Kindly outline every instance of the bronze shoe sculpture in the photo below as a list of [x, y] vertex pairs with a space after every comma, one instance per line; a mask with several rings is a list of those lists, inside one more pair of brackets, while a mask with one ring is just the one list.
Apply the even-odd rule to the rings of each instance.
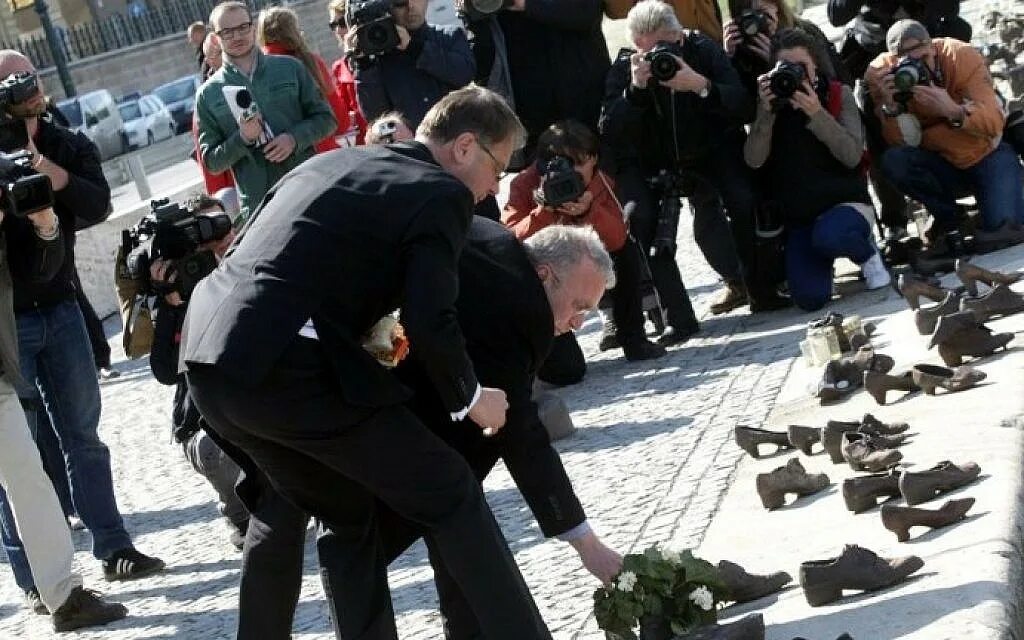
[[961, 301], [961, 297], [958, 293], [950, 291], [946, 295], [942, 302], [930, 307], [917, 309], [914, 313], [914, 317], [915, 325], [921, 335], [929, 335], [934, 331], [939, 318], [960, 310]]
[[756, 488], [764, 507], [770, 511], [784, 505], [786, 493], [795, 493], [799, 496], [811, 495], [820, 491], [829, 485], [830, 481], [825, 473], [808, 474], [797, 458], [791, 458], [785, 466], [779, 467], [769, 473], [758, 474], [756, 478]]
[[765, 627], [762, 614], [758, 613], [749, 615], [735, 622], [724, 624], [714, 624], [704, 627], [700, 627], [686, 635], [686, 640], [765, 640]]
[[897, 468], [893, 467], [886, 472], [848, 478], [843, 481], [842, 490], [843, 499], [848, 510], [856, 514], [870, 509], [876, 506], [879, 496], [887, 499], [901, 496], [898, 482], [902, 472]]
[[778, 432], [740, 425], [734, 428], [735, 443], [756, 459], [760, 459], [759, 444], [771, 444], [777, 447], [774, 453], [787, 449], [793, 448], [789, 441], [787, 432]]
[[877, 556], [874, 552], [856, 545], [846, 545], [842, 554], [838, 557], [824, 560], [808, 561], [801, 564], [799, 576], [806, 600], [810, 606], [815, 607], [825, 605], [841, 598], [843, 590], [873, 591], [891, 586], [901, 582], [924, 566], [923, 560], [916, 556], [887, 559]]
[[[872, 472], [880, 472], [898, 463], [903, 457], [901, 452], [892, 448], [890, 442], [881, 440], [885, 436], [871, 436], [858, 432], [848, 432], [843, 435], [843, 445], [842, 450], [844, 459], [854, 471], [866, 470]], [[897, 438], [902, 436], [893, 436]]]
[[749, 574], [742, 566], [722, 559], [717, 566], [719, 578], [729, 591], [730, 597], [735, 603], [743, 603], [755, 600], [779, 591], [787, 584], [793, 581], [791, 575], [785, 572], [777, 572], [766, 575]]
[[787, 430], [789, 443], [794, 447], [806, 455], [812, 455], [812, 448], [815, 443], [821, 442], [821, 428], [796, 425], [789, 425]]
[[848, 432], [856, 432], [861, 427], [860, 423], [852, 422], [828, 421], [826, 425], [821, 431], [821, 441], [833, 464], [842, 464], [844, 461], [842, 453], [843, 435]]
[[953, 367], [961, 365], [965, 356], [982, 357], [990, 355], [999, 348], [1005, 349], [1016, 335], [1012, 333], [1004, 333], [994, 334], [991, 329], [984, 325], [976, 325], [963, 328], [943, 338], [941, 342], [934, 342], [938, 347], [939, 356], [947, 366]]
[[937, 345], [946, 341], [956, 334], [965, 329], [975, 328], [983, 325], [973, 311], [969, 310], [963, 310], [943, 316], [937, 321], [935, 329], [926, 348], [931, 349]]
[[973, 387], [987, 377], [985, 373], [966, 366], [962, 366], [955, 369], [927, 364], [918, 364], [913, 367], [912, 372], [913, 381], [925, 394], [934, 395], [936, 387], [941, 387], [950, 392], [962, 391]]
[[978, 294], [977, 282], [981, 282], [992, 288], [999, 284], [1008, 285], [1018, 282], [1024, 277], [1024, 273], [1018, 272], [1007, 274], [982, 268], [975, 265], [964, 259], [957, 259], [955, 266], [956, 277], [964, 284], [967, 294], [975, 298]]
[[908, 372], [899, 376], [893, 376], [870, 371], [866, 371], [864, 375], [863, 383], [865, 388], [880, 406], [886, 403], [887, 392], [895, 390], [911, 392], [918, 389], [912, 378], [911, 374]]
[[1024, 296], [1010, 289], [1008, 285], [998, 284], [984, 295], [974, 298], [963, 298], [960, 302], [960, 309], [965, 310], [969, 309], [975, 312], [979, 319], [983, 321], [997, 317], [1011, 315], [1024, 310]]
[[961, 465], [956, 465], [949, 461], [942, 461], [932, 468], [921, 472], [912, 472], [904, 471], [901, 476], [899, 482], [900, 491], [908, 505], [914, 505], [926, 502], [935, 497], [971, 483], [980, 475], [980, 466], [973, 462], [968, 462]]
[[909, 424], [902, 422], [885, 423], [879, 420], [869, 413], [865, 413], [861, 420], [861, 424], [860, 431], [874, 435], [893, 435], [905, 432], [909, 429]]
[[900, 274], [897, 280], [897, 288], [899, 292], [906, 300], [910, 308], [916, 310], [920, 308], [920, 298], [925, 297], [937, 303], [942, 301], [945, 297], [947, 293], [944, 289], [932, 285], [909, 274]]
[[944, 527], [963, 519], [975, 502], [975, 498], [965, 498], [957, 500], [950, 500], [937, 510], [933, 510], [910, 507], [902, 507], [891, 505], [883, 505], [881, 509], [881, 518], [884, 527], [895, 533], [899, 542], [905, 542], [909, 540], [909, 529], [913, 526], [924, 526], [933, 529]]

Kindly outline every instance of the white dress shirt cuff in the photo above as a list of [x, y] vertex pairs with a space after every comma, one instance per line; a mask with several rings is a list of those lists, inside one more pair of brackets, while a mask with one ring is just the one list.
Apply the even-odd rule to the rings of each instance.
[[584, 536], [592, 532], [592, 528], [586, 520], [580, 524], [565, 532], [556, 536], [560, 541], [567, 542], [571, 542]]
[[450, 414], [453, 421], [460, 421], [464, 419], [479, 399], [482, 392], [482, 388], [478, 382], [476, 390], [469, 404], [462, 410], [458, 412], [453, 412]]

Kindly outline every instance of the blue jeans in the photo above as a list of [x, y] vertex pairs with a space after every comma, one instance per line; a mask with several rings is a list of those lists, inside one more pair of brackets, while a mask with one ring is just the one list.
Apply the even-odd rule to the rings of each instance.
[[788, 228], [785, 257], [787, 279], [792, 300], [800, 308], [806, 311], [814, 311], [820, 309], [832, 298], [833, 264], [836, 258], [845, 257], [860, 265], [877, 251], [872, 240], [870, 225], [857, 210], [849, 206], [837, 206], [820, 215], [811, 226]]
[[937, 221], [950, 223], [956, 214], [956, 198], [974, 194], [977, 202], [985, 231], [997, 230], [1006, 221], [1024, 223], [1024, 191], [1021, 184], [1024, 176], [1017, 154], [1005, 141], [972, 167], [960, 169], [951, 164], [938, 153], [914, 147], [893, 147], [882, 155], [882, 172], [902, 192], [923, 204]]
[[[41, 398], [63, 451], [74, 505], [93, 538], [93, 555], [99, 559], [106, 559], [115, 552], [132, 545], [115, 501], [109, 451], [98, 435], [101, 402], [93, 355], [83, 317], [77, 304], [72, 300], [47, 308], [17, 313], [21, 373], [29, 385], [18, 390], [24, 402], [37, 402]], [[18, 585], [23, 591], [35, 585], [5, 494], [0, 493], [0, 523], [3, 543]], [[34, 436], [38, 425], [36, 411], [26, 411], [29, 427]]]

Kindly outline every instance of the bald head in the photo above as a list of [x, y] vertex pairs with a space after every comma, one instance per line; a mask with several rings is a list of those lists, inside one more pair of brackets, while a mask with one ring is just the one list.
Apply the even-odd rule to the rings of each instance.
[[36, 70], [28, 58], [18, 51], [9, 49], [0, 50], [0, 80], [6, 78], [12, 74], [23, 73], [30, 73]]

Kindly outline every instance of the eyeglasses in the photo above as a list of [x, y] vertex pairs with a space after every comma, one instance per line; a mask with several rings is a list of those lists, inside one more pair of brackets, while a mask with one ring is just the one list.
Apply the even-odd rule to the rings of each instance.
[[234, 27], [228, 27], [215, 32], [217, 36], [224, 40], [228, 40], [244, 36], [248, 33], [252, 26], [252, 22], [246, 22]]
[[479, 147], [483, 150], [493, 163], [495, 171], [496, 180], [501, 181], [507, 174], [505, 167], [493, 154], [487, 146], [482, 143], [478, 138], [474, 137], [475, 140]]
[[329, 22], [329, 27], [332, 31], [336, 30], [340, 28], [347, 28], [347, 24], [345, 18], [342, 17], [335, 20]]

